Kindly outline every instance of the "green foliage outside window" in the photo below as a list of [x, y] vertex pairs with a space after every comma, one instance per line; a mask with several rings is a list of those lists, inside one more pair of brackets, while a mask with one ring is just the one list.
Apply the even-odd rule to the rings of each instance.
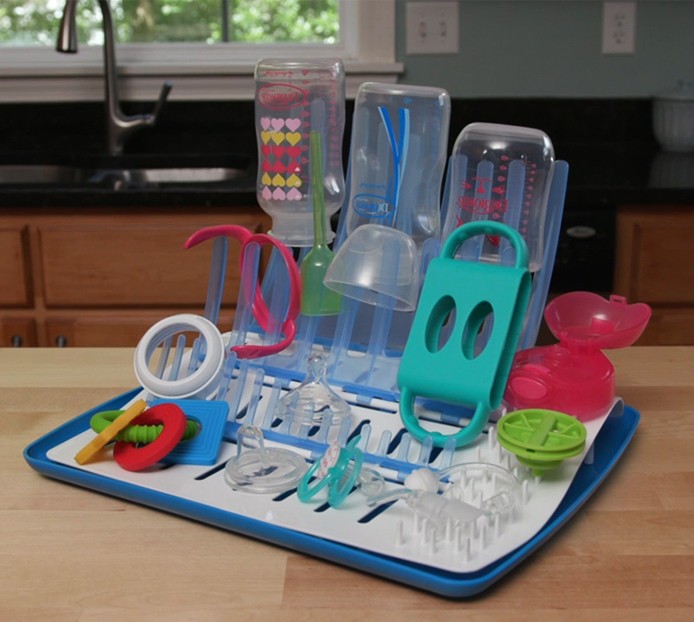
[[[218, 43], [224, 41], [255, 43], [336, 43], [339, 37], [338, 0], [110, 0], [119, 43], [181, 42], [200, 43]], [[0, 9], [0, 45], [54, 45], [59, 21], [63, 10], [64, 0], [3, 0]], [[81, 42], [97, 44], [101, 42], [101, 15], [97, 0], [78, 0], [78, 24]], [[228, 16], [228, 24], [223, 24], [224, 15]]]

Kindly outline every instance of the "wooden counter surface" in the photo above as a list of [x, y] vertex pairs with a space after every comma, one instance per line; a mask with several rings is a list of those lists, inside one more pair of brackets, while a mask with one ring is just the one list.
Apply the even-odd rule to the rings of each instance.
[[481, 596], [464, 600], [450, 600], [188, 520], [43, 477], [28, 466], [21, 453], [27, 444], [94, 406], [136, 386], [130, 349], [0, 349], [0, 414], [3, 430], [0, 440], [0, 621], [208, 620], [347, 621], [376, 619], [380, 622], [411, 620], [430, 622], [445, 620], [486, 621], [616, 620], [694, 620], [694, 347], [634, 348], [612, 353], [620, 395], [641, 413], [641, 424], [627, 451], [607, 480], [576, 516], [538, 552]]

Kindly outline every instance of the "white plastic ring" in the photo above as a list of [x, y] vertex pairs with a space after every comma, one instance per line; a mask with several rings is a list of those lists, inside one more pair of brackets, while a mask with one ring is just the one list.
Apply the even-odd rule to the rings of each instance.
[[[161, 320], [148, 329], [138, 344], [135, 352], [134, 363], [135, 374], [142, 387], [155, 396], [160, 398], [181, 399], [193, 397], [202, 399], [216, 389], [223, 374], [224, 366], [224, 342], [221, 334], [215, 325], [204, 317], [192, 314], [179, 314]], [[152, 355], [164, 340], [184, 331], [199, 332], [204, 342], [201, 351], [205, 352], [205, 356], [197, 369], [188, 376], [172, 380], [165, 380], [156, 376], [150, 369], [149, 362]]]

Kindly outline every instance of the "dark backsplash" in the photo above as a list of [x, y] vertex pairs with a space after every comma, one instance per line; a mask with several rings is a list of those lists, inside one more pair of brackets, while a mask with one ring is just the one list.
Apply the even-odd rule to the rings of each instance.
[[[535, 127], [547, 133], [553, 141], [557, 157], [563, 157], [562, 150], [594, 149], [603, 145], [626, 150], [639, 149], [651, 151], [657, 148], [652, 130], [650, 99], [455, 99], [452, 104], [449, 152], [459, 132], [469, 123], [478, 121]], [[151, 154], [172, 158], [184, 156], [219, 160], [230, 154], [256, 157], [253, 101], [203, 102], [174, 102], [167, 103], [156, 126], [134, 134], [127, 142], [126, 153], [132, 156]], [[104, 117], [103, 104], [96, 102], [78, 103], [0, 104], [0, 158], [17, 160], [92, 158], [104, 155]], [[126, 113], [146, 112], [151, 109], [150, 101], [124, 105]], [[347, 104], [345, 151], [347, 153], [353, 103], [350, 99]]]

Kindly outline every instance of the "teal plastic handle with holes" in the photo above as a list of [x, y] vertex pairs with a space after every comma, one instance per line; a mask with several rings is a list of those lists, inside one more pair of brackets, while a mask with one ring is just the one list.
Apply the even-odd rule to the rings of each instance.
[[[406, 429], [420, 442], [430, 435], [435, 446], [443, 446], [451, 436], [458, 446], [469, 444], [482, 432], [491, 412], [500, 405], [523, 324], [531, 290], [527, 245], [521, 235], [509, 226], [493, 221], [474, 221], [457, 228], [447, 240], [439, 257], [434, 259], [429, 266], [412, 326], [402, 357], [398, 373], [398, 385], [400, 389], [400, 414]], [[414, 402], [418, 396], [467, 406], [475, 410], [468, 425], [453, 434], [424, 430], [414, 412]], [[514, 266], [455, 260], [456, 253], [465, 240], [477, 235], [507, 238], [515, 250], [516, 257]]]

